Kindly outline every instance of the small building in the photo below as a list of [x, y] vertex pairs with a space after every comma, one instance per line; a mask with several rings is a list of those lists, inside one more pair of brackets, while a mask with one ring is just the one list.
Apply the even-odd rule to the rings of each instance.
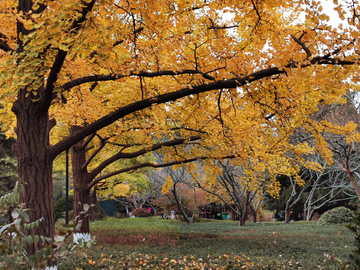
[[104, 210], [107, 215], [107, 216], [112, 217], [116, 217], [116, 210], [117, 202], [114, 200], [106, 200], [99, 203], [100, 207]]

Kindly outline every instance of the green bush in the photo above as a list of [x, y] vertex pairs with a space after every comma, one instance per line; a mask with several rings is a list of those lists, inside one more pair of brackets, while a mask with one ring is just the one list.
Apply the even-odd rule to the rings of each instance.
[[[28, 235], [26, 231], [30, 231], [39, 226], [43, 218], [30, 223], [29, 214], [30, 210], [24, 208], [24, 204], [19, 204], [19, 193], [24, 191], [21, 185], [16, 183], [14, 190], [10, 193], [0, 197], [0, 217], [5, 215], [10, 212], [10, 219], [0, 221], [0, 269], [44, 269], [50, 263], [56, 264], [61, 259], [66, 259], [69, 255], [74, 254], [76, 245], [72, 243], [68, 244], [66, 242], [77, 228], [72, 227], [64, 228], [64, 235], [55, 235], [54, 239], [49, 238], [39, 235]], [[26, 251], [26, 245], [36, 245], [37, 249], [34, 254], [28, 255]], [[90, 241], [90, 243], [85, 243], [88, 247], [94, 242]], [[80, 245], [84, 246], [84, 242]]]
[[96, 212], [95, 219], [98, 220], [103, 220], [107, 219], [107, 215], [103, 208], [99, 205], [98, 204], [94, 207], [96, 207]]
[[351, 251], [349, 264], [354, 268], [350, 268], [352, 269], [360, 269], [360, 210], [358, 210], [354, 212], [354, 217], [350, 224], [347, 224], [346, 227], [355, 234], [355, 249]]
[[349, 209], [345, 207], [338, 207], [333, 209], [332, 209], [325, 213], [320, 217], [319, 222], [321, 224], [330, 224], [347, 223], [352, 222], [354, 217], [353, 212]]
[[[63, 197], [57, 201], [54, 206], [54, 216], [55, 222], [59, 219], [63, 218], [65, 217], [66, 205], [66, 197]], [[69, 195], [69, 211], [72, 211], [73, 209], [73, 196], [71, 195]], [[69, 219], [71, 219], [70, 215], [69, 214]]]
[[146, 209], [142, 208], [136, 208], [138, 209], [134, 209], [132, 212], [132, 214], [136, 217], [149, 217], [150, 215], [150, 214]]

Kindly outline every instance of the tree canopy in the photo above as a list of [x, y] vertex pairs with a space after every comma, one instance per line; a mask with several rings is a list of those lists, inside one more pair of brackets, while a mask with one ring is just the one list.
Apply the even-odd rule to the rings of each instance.
[[[196, 147], [169, 147], [163, 150], [167, 161], [179, 163], [183, 160], [232, 157], [253, 167], [246, 172], [253, 178], [266, 170], [273, 180], [277, 174], [297, 174], [298, 164], [316, 168], [316, 164], [309, 163], [303, 156], [315, 150], [305, 142], [292, 143], [290, 136], [294, 130], [300, 128], [314, 136], [318, 149], [324, 158], [331, 159], [331, 154], [321, 133], [330, 128], [342, 134], [349, 134], [350, 140], [359, 140], [355, 124], [340, 126], [312, 120], [309, 116], [318, 110], [318, 105], [345, 102], [341, 96], [359, 80], [358, 68], [359, 6], [353, 1], [333, 2], [341, 19], [347, 19], [348, 26], [332, 26], [319, 1], [283, 0], [208, 1], [156, 0], [113, 1], [103, 0], [36, 0], [5, 0], [0, 3], [0, 89], [4, 127], [10, 135], [14, 126], [17, 139], [14, 149], [18, 162], [19, 178], [28, 184], [20, 200], [33, 210], [32, 220], [44, 217], [45, 221], [39, 229], [40, 234], [53, 236], [52, 162], [55, 157], [73, 145], [95, 134], [117, 134], [117, 143], [124, 145], [124, 152], [131, 152], [141, 147], [150, 148], [155, 143], [178, 139], [193, 143]], [[77, 131], [69, 134], [69, 126], [80, 126]], [[44, 194], [41, 203], [35, 194]], [[299, 20], [300, 14], [305, 14], [305, 20]]]

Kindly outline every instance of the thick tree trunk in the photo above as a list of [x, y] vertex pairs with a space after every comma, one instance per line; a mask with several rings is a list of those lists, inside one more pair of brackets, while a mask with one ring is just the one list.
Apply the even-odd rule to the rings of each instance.
[[[79, 220], [82, 220], [82, 227], [76, 232], [83, 233], [90, 233], [89, 222], [89, 217], [85, 216], [80, 218], [80, 214], [84, 209], [84, 204], [90, 204], [90, 191], [87, 187], [89, 180], [88, 173], [84, 165], [86, 162], [86, 151], [83, 140], [74, 145], [71, 149], [72, 166], [73, 176], [74, 195], [73, 199], [74, 207], [73, 205], [74, 212], [73, 216], [74, 224], [78, 224]], [[70, 130], [70, 134], [72, 134], [81, 128], [77, 126], [72, 126]]]
[[89, 215], [83, 216], [81, 216], [80, 212], [84, 211], [84, 204], [89, 204], [90, 200], [90, 192], [87, 190], [82, 190], [78, 188], [74, 188], [74, 193], [73, 197], [74, 203], [74, 217], [73, 215], [74, 220], [74, 224], [78, 224], [79, 221], [82, 220], [82, 224], [79, 230], [76, 231], [79, 233], [90, 233], [89, 220]]
[[89, 203], [93, 205], [95, 205], [95, 207], [91, 207], [89, 213], [90, 217], [89, 217], [91, 222], [95, 222], [95, 217], [97, 213], [97, 207], [96, 209], [97, 203], [96, 189], [94, 186], [94, 190], [93, 193], [90, 193]]
[[239, 222], [239, 226], [245, 226], [245, 223], [247, 215], [247, 210], [244, 205], [243, 201], [240, 198], [236, 204], [235, 203], [236, 207], [236, 213], [238, 216]]
[[[24, 184], [24, 193], [20, 193], [20, 203], [24, 203], [26, 207], [30, 210], [30, 222], [43, 218], [43, 220], [38, 227], [27, 233], [53, 238], [55, 230], [54, 223], [54, 203], [53, 196], [52, 167], [53, 157], [49, 156], [48, 152], [49, 146], [49, 134], [52, 124], [48, 116], [47, 112], [41, 112], [39, 108], [28, 98], [27, 100], [23, 95], [18, 98], [22, 98], [28, 103], [20, 105], [19, 101], [14, 103], [13, 110], [17, 118], [17, 126], [15, 130], [17, 137], [17, 142], [13, 145], [13, 150], [17, 158], [19, 178], [20, 182]], [[29, 254], [35, 253], [35, 246], [27, 247]]]
[[239, 223], [239, 226], [245, 226], [246, 220], [246, 219], [248, 212], [242, 200], [240, 200], [240, 202], [238, 204]]
[[244, 218], [241, 214], [239, 217], [239, 226], [245, 226], [246, 218]]

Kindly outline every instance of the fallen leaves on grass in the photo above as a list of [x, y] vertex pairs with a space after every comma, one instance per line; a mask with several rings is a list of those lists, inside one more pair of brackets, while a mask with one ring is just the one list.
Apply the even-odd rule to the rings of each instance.
[[165, 234], [157, 234], [149, 235], [145, 236], [141, 234], [139, 235], [123, 235], [119, 234], [121, 235], [100, 235], [96, 237], [97, 241], [97, 243], [99, 243], [103, 245], [120, 245], [137, 246], [141, 245], [148, 244], [156, 246], [161, 246], [166, 245], [175, 246], [175, 244], [177, 240], [177, 238], [173, 236]]
[[[226, 255], [213, 257], [209, 255], [205, 258], [197, 258], [193, 256], [187, 257], [186, 256], [176, 259], [170, 259], [166, 257], [162, 258], [145, 254], [138, 254], [134, 253], [132, 254], [119, 257], [116, 255], [107, 256], [103, 254], [96, 261], [88, 260], [80, 263], [84, 267], [75, 269], [99, 269], [103, 270], [122, 269], [180, 269], [184, 270], [199, 269], [263, 269], [269, 265], [258, 258], [253, 260], [245, 256], [232, 256]], [[290, 269], [300, 268], [299, 262], [285, 260], [282, 262], [274, 262], [274, 266], [280, 267], [282, 269], [286, 269], [289, 267], [293, 267]], [[78, 254], [80, 255], [77, 259], [81, 261], [83, 256], [85, 260], [85, 254]]]

